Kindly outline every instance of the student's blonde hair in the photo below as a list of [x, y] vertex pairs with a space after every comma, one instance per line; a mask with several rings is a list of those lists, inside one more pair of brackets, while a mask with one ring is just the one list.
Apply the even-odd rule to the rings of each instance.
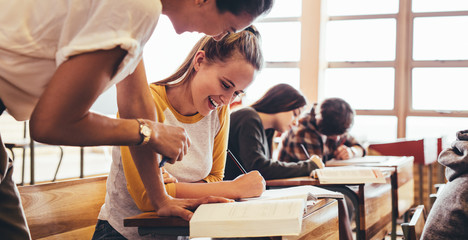
[[263, 64], [263, 56], [260, 45], [260, 35], [254, 26], [251, 26], [237, 33], [233, 33], [229, 34], [219, 41], [215, 41], [211, 36], [203, 36], [195, 45], [180, 67], [169, 77], [160, 81], [153, 83], [159, 85], [167, 85], [176, 86], [181, 84], [190, 79], [192, 79], [195, 72], [193, 60], [197, 52], [201, 50], [205, 52], [205, 57], [208, 63], [224, 62], [231, 57], [238, 54], [254, 67], [255, 69], [260, 70]]

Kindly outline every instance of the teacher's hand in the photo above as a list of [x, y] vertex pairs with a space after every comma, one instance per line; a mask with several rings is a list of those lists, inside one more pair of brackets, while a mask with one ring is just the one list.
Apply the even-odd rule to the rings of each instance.
[[[179, 127], [151, 121], [152, 133], [149, 143], [148, 143], [154, 151], [170, 159], [167, 161], [172, 164], [183, 159], [183, 156], [187, 154], [188, 149], [191, 145], [191, 141], [187, 133], [183, 128]], [[149, 122], [149, 120], [145, 120]]]

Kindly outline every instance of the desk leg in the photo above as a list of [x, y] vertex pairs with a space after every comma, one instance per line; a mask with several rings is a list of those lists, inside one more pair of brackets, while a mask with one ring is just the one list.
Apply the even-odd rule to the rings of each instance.
[[84, 147], [80, 147], [80, 178], [84, 178]]
[[34, 141], [32, 138], [30, 141], [30, 185], [34, 185], [35, 183], [35, 167], [34, 169], [35, 163], [35, 152]]
[[349, 188], [348, 187], [332, 186], [323, 186], [322, 184], [321, 188], [324, 188], [333, 191], [339, 192], [349, 197], [353, 205], [355, 214], [354, 213], [355, 221], [356, 227], [355, 225], [356, 231], [356, 239], [361, 239], [360, 232], [360, 213], [359, 198], [355, 192]]
[[416, 164], [418, 165], [419, 177], [419, 204], [424, 204], [423, 199], [423, 179], [424, 181], [423, 174], [423, 165], [421, 164]]
[[432, 190], [434, 186], [433, 185], [433, 164], [429, 164], [428, 167], [428, 185], [429, 183], [428, 190], [428, 195], [432, 194]]

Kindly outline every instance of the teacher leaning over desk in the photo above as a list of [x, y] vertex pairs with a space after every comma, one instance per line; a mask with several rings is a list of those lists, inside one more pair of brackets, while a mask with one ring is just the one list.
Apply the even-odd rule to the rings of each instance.
[[[248, 26], [260, 15], [270, 10], [273, 0], [118, 0], [64, 1], [48, 0], [40, 1], [20, 0], [16, 1], [0, 0], [0, 113], [6, 111], [18, 120], [30, 120], [30, 132], [34, 140], [50, 144], [81, 146], [110, 145], [129, 145], [137, 160], [156, 153], [169, 157], [171, 163], [181, 160], [190, 145], [190, 140], [183, 129], [165, 125], [155, 122], [155, 113], [145, 74], [142, 58], [143, 48], [157, 24], [160, 14], [168, 15], [177, 33], [192, 31], [202, 32], [219, 40], [229, 32], [237, 31]], [[12, 179], [13, 163], [7, 155], [0, 137], [0, 234], [7, 239], [30, 239], [17, 188]], [[153, 205], [161, 216], [173, 215], [189, 219], [192, 213], [185, 208], [194, 208], [204, 202], [227, 201], [223, 198], [183, 199], [171, 198], [165, 193], [157, 162], [136, 161], [137, 167]], [[98, 96], [113, 84], [117, 84], [117, 100], [121, 119], [114, 119], [88, 111]], [[134, 107], [134, 102], [139, 102], [140, 109]]]

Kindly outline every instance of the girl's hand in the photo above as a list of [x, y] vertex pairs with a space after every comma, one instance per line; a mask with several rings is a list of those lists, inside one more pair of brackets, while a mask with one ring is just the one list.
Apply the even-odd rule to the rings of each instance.
[[266, 183], [264, 179], [258, 171], [254, 170], [245, 174], [242, 174], [232, 181], [233, 189], [235, 192], [235, 198], [239, 198], [256, 197], [261, 195], [265, 191], [266, 187]]
[[178, 181], [177, 179], [164, 169], [164, 167], [161, 168], [161, 169], [164, 182], [164, 184], [173, 183], [177, 183]]
[[324, 168], [324, 164], [322, 160], [322, 158], [317, 155], [313, 155], [309, 160], [315, 163], [320, 169]]
[[210, 197], [199, 198], [195, 199], [191, 199], [173, 198], [169, 197], [165, 201], [158, 204], [160, 206], [156, 213], [160, 216], [178, 216], [182, 218], [187, 221], [189, 221], [193, 215], [192, 211], [196, 209], [199, 205], [209, 203], [222, 203], [233, 202], [233, 200], [221, 197], [214, 197], [210, 196]]
[[340, 145], [335, 151], [334, 154], [336, 159], [341, 160], [346, 160], [351, 158], [354, 157], [354, 153], [353, 153], [352, 149], [344, 145]]

